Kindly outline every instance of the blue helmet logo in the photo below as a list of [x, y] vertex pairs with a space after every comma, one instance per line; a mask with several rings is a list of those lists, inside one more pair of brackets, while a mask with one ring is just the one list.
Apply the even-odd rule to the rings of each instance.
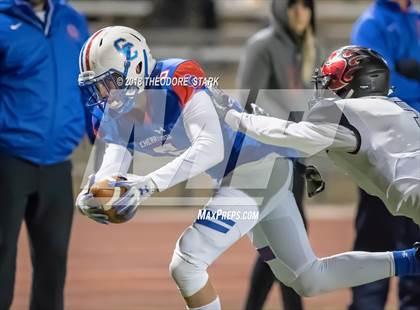
[[125, 42], [127, 41], [123, 38], [119, 38], [121, 39], [117, 39], [114, 43], [114, 46], [118, 52], [125, 55], [126, 56], [126, 60], [131, 61], [138, 57], [138, 52], [136, 51], [135, 50], [133, 54], [132, 51], [133, 44], [129, 42]]
[[119, 53], [125, 55], [126, 59], [124, 66], [124, 76], [127, 76], [128, 70], [130, 66], [132, 60], [136, 59], [138, 56], [138, 51], [134, 51], [134, 54], [132, 51], [133, 44], [129, 42], [128, 42], [123, 38], [119, 38], [114, 42], [114, 46]]

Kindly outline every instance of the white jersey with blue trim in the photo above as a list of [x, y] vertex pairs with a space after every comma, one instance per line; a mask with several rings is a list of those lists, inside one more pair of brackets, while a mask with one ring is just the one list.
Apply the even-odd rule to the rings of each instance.
[[[147, 111], [142, 119], [132, 121], [137, 117], [130, 117], [130, 113], [114, 118], [105, 118], [106, 122], [102, 121], [99, 132], [106, 142], [111, 144], [128, 145], [131, 149], [154, 156], [174, 156], [174, 160], [150, 174], [160, 191], [165, 189], [205, 171], [213, 178], [219, 180], [231, 172], [237, 167], [250, 162], [257, 161], [272, 153], [290, 157], [294, 153], [289, 149], [267, 145], [253, 139], [240, 132], [233, 131], [228, 125], [219, 119], [213, 105], [209, 91], [204, 85], [192, 86], [178, 86], [156, 83], [156, 77], [177, 78], [188, 76], [204, 77], [204, 73], [197, 63], [190, 60], [176, 59], [169, 59], [158, 61], [148, 81], [153, 81], [152, 85], [146, 85]], [[109, 166], [114, 166], [105, 158], [104, 163], [98, 173], [102, 175], [109, 174]], [[105, 157], [115, 158], [119, 156], [105, 153]], [[118, 148], [114, 146], [110, 149], [123, 151], [124, 147]], [[238, 103], [237, 110], [242, 109]]]

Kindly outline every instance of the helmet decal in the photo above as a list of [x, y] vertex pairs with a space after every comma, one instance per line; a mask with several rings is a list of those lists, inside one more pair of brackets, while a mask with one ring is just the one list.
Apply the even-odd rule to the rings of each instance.
[[119, 38], [114, 42], [114, 46], [119, 53], [125, 55], [126, 59], [124, 66], [124, 76], [127, 76], [128, 71], [131, 64], [131, 61], [137, 58], [138, 56], [138, 52], [137, 50], [132, 53], [132, 49], [134, 45], [132, 43], [128, 42], [123, 38]]
[[143, 49], [143, 54], [145, 66], [145, 75], [147, 78], [148, 74], [148, 63], [147, 54], [145, 49]]
[[98, 31], [84, 44], [86, 44], [85, 57], [84, 55], [85, 65], [85, 70], [87, 71], [91, 70], [90, 63], [90, 51], [92, 44], [94, 40], [103, 30], [104, 29], [102, 29]]
[[360, 63], [363, 59], [368, 58], [369, 56], [357, 53], [360, 49], [357, 47], [347, 47], [336, 51], [331, 54], [328, 58], [324, 64], [321, 69], [322, 74], [327, 76], [331, 76], [331, 81], [329, 85], [328, 85], [330, 89], [334, 91], [342, 88], [349, 84], [353, 80], [355, 72], [361, 68]]
[[86, 71], [85, 70], [83, 65], [84, 59], [84, 53], [87, 42], [87, 40], [83, 45], [81, 49], [81, 51], [79, 55], [79, 68], [80, 72]]
[[[138, 53], [136, 50], [132, 55], [132, 51], [131, 50], [134, 45], [132, 43], [128, 42], [123, 38], [119, 38], [114, 42], [114, 46], [117, 50], [118, 52], [123, 54], [125, 55], [127, 60], [130, 61], [131, 61], [138, 57]], [[126, 42], [125, 44], [120, 44], [123, 43]]]
[[342, 76], [346, 69], [347, 64], [346, 60], [339, 56], [339, 51], [336, 51], [330, 55], [330, 56], [322, 67], [321, 70], [322, 75], [327, 76], [333, 76], [329, 86], [333, 90], [339, 89], [343, 87], [348, 83], [342, 81]]

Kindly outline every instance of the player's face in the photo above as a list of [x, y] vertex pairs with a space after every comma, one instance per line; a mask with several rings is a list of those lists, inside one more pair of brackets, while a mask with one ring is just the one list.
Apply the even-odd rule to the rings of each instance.
[[109, 92], [108, 90], [103, 83], [99, 83], [96, 85], [98, 94], [100, 99], [102, 99], [102, 100], [108, 97]]
[[303, 2], [300, 1], [289, 7], [287, 11], [289, 27], [298, 35], [302, 35], [305, 31], [309, 25], [311, 17], [311, 12], [310, 8], [304, 5]]
[[111, 95], [113, 91], [117, 90], [118, 88], [113, 78], [109, 76], [97, 82], [96, 83], [96, 91], [100, 99], [103, 100], [107, 98]]

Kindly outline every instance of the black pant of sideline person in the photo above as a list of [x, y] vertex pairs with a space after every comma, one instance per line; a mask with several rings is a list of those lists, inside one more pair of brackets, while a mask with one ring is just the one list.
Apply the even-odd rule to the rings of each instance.
[[[356, 221], [356, 228], [357, 234], [354, 247], [354, 251], [369, 251], [378, 252], [389, 251], [395, 249], [404, 249], [412, 247], [414, 242], [420, 240], [420, 228], [410, 219], [402, 216], [396, 217], [391, 215], [383, 203], [379, 198], [369, 195], [361, 189], [360, 194], [359, 206]], [[353, 301], [349, 308], [351, 310], [384, 310], [389, 290], [390, 279], [388, 278], [353, 288]], [[420, 310], [420, 277], [407, 276], [399, 278], [399, 290], [400, 310]]]
[[[283, 302], [283, 309], [288, 310], [299, 310], [303, 309], [302, 298], [291, 288], [286, 286], [277, 280], [268, 265], [258, 256], [255, 263], [251, 277], [251, 282], [245, 306], [245, 310], [262, 310], [268, 294], [271, 289], [273, 284], [275, 281], [279, 283]], [[295, 169], [293, 177], [293, 191], [296, 201], [298, 207], [306, 227], [306, 221], [303, 209], [303, 201], [305, 185], [305, 177]]]
[[29, 236], [33, 273], [30, 310], [63, 310], [63, 295], [66, 272], [67, 254], [73, 214], [73, 200], [71, 174], [71, 162], [67, 161], [53, 165], [43, 166], [35, 165], [29, 162], [0, 152], [0, 297], [0, 310], [6, 310], [10, 308], [12, 302], [15, 276], [17, 245], [18, 237], [22, 221], [25, 220]]

